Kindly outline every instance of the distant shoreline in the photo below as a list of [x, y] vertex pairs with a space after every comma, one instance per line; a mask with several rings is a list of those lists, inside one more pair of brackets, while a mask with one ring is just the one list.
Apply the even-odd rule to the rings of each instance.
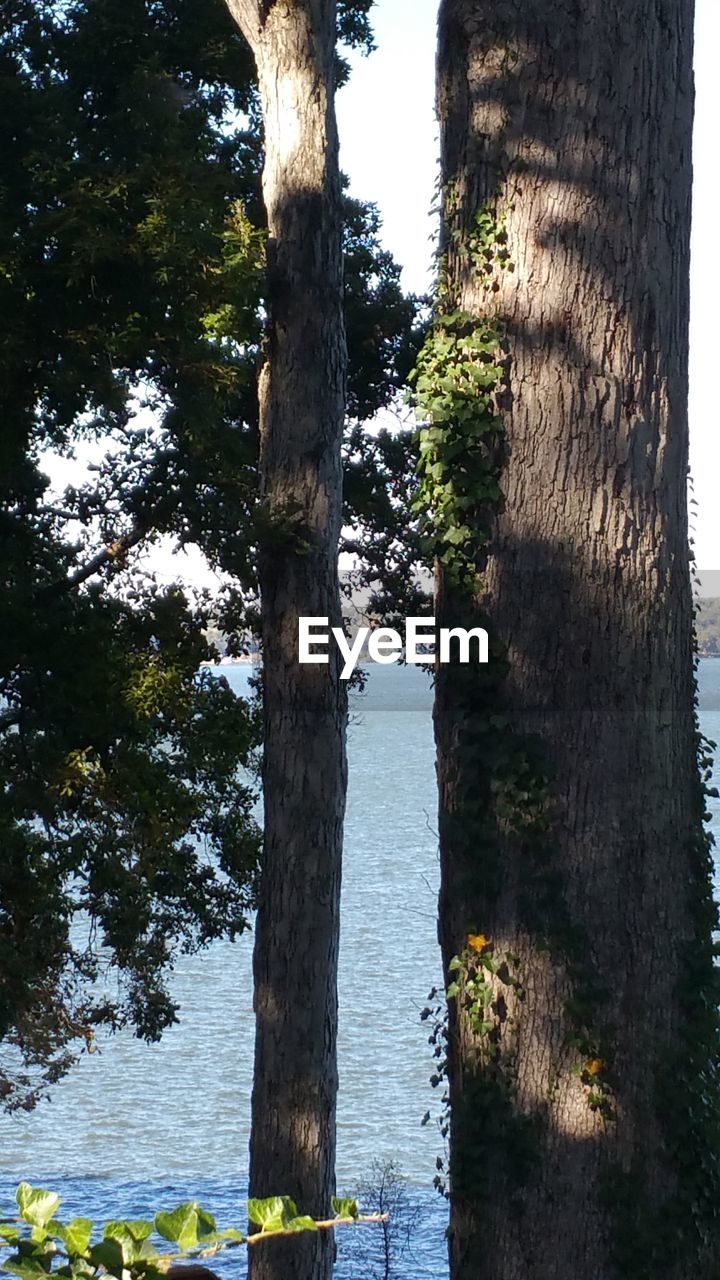
[[256, 659], [251, 655], [241, 655], [232, 657], [224, 656], [215, 660], [205, 660], [200, 663], [201, 668], [207, 668], [221, 666], [248, 665], [254, 665]]

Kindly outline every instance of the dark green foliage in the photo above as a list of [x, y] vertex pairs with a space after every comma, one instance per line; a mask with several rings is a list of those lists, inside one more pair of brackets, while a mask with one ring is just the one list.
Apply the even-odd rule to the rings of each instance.
[[[95, 1], [51, 9], [30, 3], [7, 5], [0, 47], [0, 125], [5, 163], [0, 216], [0, 300], [8, 331], [1, 355], [0, 553], [5, 591], [0, 659], [3, 865], [0, 875], [0, 1033], [5, 1041], [0, 1090], [6, 1107], [31, 1106], [38, 1092], [60, 1075], [98, 1026], [133, 1025], [139, 1034], [154, 1039], [176, 1016], [164, 980], [177, 952], [244, 929], [259, 851], [250, 790], [236, 779], [257, 742], [257, 713], [220, 682], [196, 676], [200, 660], [210, 655], [202, 636], [205, 616], [174, 589], [163, 592], [127, 567], [128, 552], [144, 537], [172, 531], [181, 539], [202, 536], [224, 457], [234, 452], [236, 482], [206, 540], [211, 555], [247, 504], [238, 454], [253, 476], [254, 350], [257, 346], [261, 239], [244, 210], [258, 207], [259, 144], [248, 130], [224, 128], [227, 110], [251, 110], [254, 96], [248, 55], [223, 5], [130, 3], [121, 6]], [[78, 435], [109, 439], [111, 454], [92, 484], [48, 503], [42, 450], [71, 448]], [[122, 982], [107, 990], [96, 980], [110, 966], [118, 966]], [[160, 412], [138, 419], [141, 398]]]
[[380, 220], [377, 208], [346, 197], [344, 205], [345, 222], [344, 227], [346, 330], [351, 363], [349, 371], [347, 412], [350, 420], [365, 421], [382, 409], [391, 408], [403, 392], [416, 359], [421, 333], [415, 322], [420, 300], [403, 294], [400, 279], [401, 269], [390, 253], [379, 248]]
[[415, 471], [417, 450], [414, 433], [410, 430], [390, 431], [384, 428], [376, 434], [365, 433], [358, 424], [351, 432], [346, 443], [345, 468], [345, 505], [347, 522], [353, 529], [345, 541], [345, 548], [356, 556], [357, 567], [347, 580], [348, 590], [370, 586], [369, 609], [374, 616], [383, 619], [385, 625], [403, 629], [405, 618], [426, 613], [429, 599], [420, 574], [427, 566], [425, 550], [416, 521], [409, 509], [409, 502], [417, 487]]
[[511, 1082], [506, 1073], [490, 1064], [471, 1066], [467, 1073], [454, 1124], [464, 1137], [453, 1157], [453, 1192], [458, 1200], [481, 1198], [487, 1196], [494, 1182], [501, 1178], [512, 1188], [528, 1182], [537, 1163], [538, 1153], [538, 1139], [542, 1124], [540, 1116], [525, 1116], [517, 1110]]
[[375, 47], [369, 18], [369, 14], [376, 0], [338, 0], [337, 11], [337, 23], [339, 40], [351, 47], [360, 47], [366, 52], [372, 51]]
[[419, 434], [418, 489], [413, 505], [430, 553], [454, 588], [472, 602], [496, 512], [502, 508], [501, 478], [505, 432], [496, 401], [506, 379], [502, 321], [492, 300], [497, 275], [511, 268], [503, 217], [489, 205], [478, 210], [466, 246], [454, 236], [455, 248], [481, 284], [486, 310], [481, 319], [463, 312], [448, 285], [445, 261], [440, 262], [433, 321], [410, 377], [414, 388], [414, 400], [424, 424]]
[[417, 447], [413, 431], [404, 425], [367, 432], [362, 425], [382, 410], [395, 415], [427, 329], [419, 314], [424, 300], [402, 295], [400, 269], [389, 253], [378, 251], [379, 218], [376, 208], [346, 199], [346, 319], [349, 353], [348, 414], [352, 422], [345, 443], [344, 497], [346, 521], [353, 531], [345, 540], [345, 549], [356, 556], [357, 569], [351, 580], [351, 586], [371, 586], [370, 610], [389, 624], [403, 626], [403, 618], [422, 612], [428, 596], [417, 584], [418, 571], [425, 559], [409, 504], [416, 489]]
[[[346, 316], [350, 358], [348, 404], [351, 425], [345, 441], [344, 499], [346, 522], [351, 529], [344, 548], [355, 556], [357, 568], [349, 585], [370, 588], [369, 610], [388, 625], [404, 628], [404, 618], [423, 613], [429, 598], [419, 579], [422, 570], [429, 571], [431, 560], [426, 543], [420, 536], [420, 521], [413, 515], [412, 504], [417, 491], [418, 445], [414, 428], [400, 418], [406, 388], [426, 335], [425, 299], [403, 296], [399, 280], [400, 270], [388, 253], [377, 253], [378, 216], [374, 206], [366, 207], [348, 200], [346, 227]], [[383, 411], [395, 418], [395, 427], [366, 431], [362, 425], [375, 414]]]
[[[251, 100], [248, 56], [221, 4], [217, 5], [214, 31], [187, 23], [197, 42], [179, 35], [187, 16], [201, 5], [155, 6], [136, 0], [120, 6], [100, 2], [65, 6], [62, 20], [31, 4], [19, 6], [0, 46], [3, 146], [13, 165], [6, 169], [2, 222], [3, 314], [13, 316], [12, 339], [3, 349], [2, 388], [13, 422], [41, 407], [41, 426], [54, 441], [62, 444], [81, 413], [100, 415], [106, 427], [127, 423], [129, 390], [145, 379], [160, 393], [171, 394], [183, 376], [186, 396], [219, 378], [225, 354], [207, 347], [208, 313], [219, 310], [217, 277], [225, 262], [224, 236], [231, 233], [234, 202], [251, 200], [255, 194], [259, 147], [240, 131], [226, 136], [220, 127], [226, 107], [247, 108]], [[224, 43], [226, 69], [235, 68], [230, 84], [207, 88], [203, 78]], [[228, 300], [251, 275], [238, 272], [224, 274]]]
[[[208, 654], [198, 623], [178, 591], [154, 592], [141, 608], [95, 589], [64, 593], [45, 612], [41, 596], [13, 603], [35, 605], [47, 625], [10, 625], [2, 651], [9, 724], [0, 742], [0, 764], [4, 785], [0, 815], [4, 851], [0, 881], [0, 1031], [19, 1052], [4, 1055], [1, 1091], [6, 1105], [28, 1105], [37, 1087], [68, 1065], [67, 1047], [75, 1040], [91, 1041], [95, 1026], [131, 1023], [146, 1039], [155, 1039], [177, 1014], [164, 986], [164, 974], [178, 950], [190, 950], [220, 935], [236, 936], [246, 925], [258, 855], [258, 834], [251, 815], [252, 792], [237, 781], [237, 766], [248, 763], [258, 728], [251, 708], [211, 675], [197, 676], [198, 661]], [[122, 971], [121, 991], [94, 984], [110, 962]]]

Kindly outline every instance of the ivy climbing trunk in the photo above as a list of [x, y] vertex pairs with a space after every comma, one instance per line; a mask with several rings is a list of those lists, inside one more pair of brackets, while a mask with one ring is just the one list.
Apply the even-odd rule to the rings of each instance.
[[[686, 509], [688, 304], [692, 107], [692, 4], [681, 0], [442, 0], [439, 19], [438, 106], [441, 131], [445, 255], [438, 318], [417, 391], [427, 410], [425, 477], [438, 560], [435, 608], [442, 626], [483, 619], [491, 632], [491, 661], [485, 670], [448, 665], [439, 672], [435, 715], [440, 795], [441, 937], [449, 994], [447, 1069], [451, 1110], [451, 1273], [454, 1280], [605, 1280], [718, 1275], [717, 991], [710, 943], [714, 920], [694, 703], [692, 609]], [[454, 487], [441, 492], [444, 464]]]
[[[254, 955], [256, 1038], [249, 1190], [252, 1196], [289, 1195], [301, 1211], [325, 1219], [334, 1187], [338, 938], [342, 837], [346, 781], [345, 740], [346, 704], [335, 655], [328, 666], [298, 665], [298, 616], [326, 616], [340, 626], [337, 560], [341, 513], [341, 441], [344, 418], [346, 357], [342, 297], [340, 182], [334, 104], [336, 5], [328, 0], [227, 0], [253, 51], [257, 66], [265, 129], [264, 195], [269, 230], [266, 352], [260, 380], [261, 468], [267, 526], [261, 553], [264, 718], [264, 856]], [[331, 1274], [334, 1250], [332, 1233], [317, 1233], [270, 1241], [250, 1251], [252, 1280], [323, 1280]]]

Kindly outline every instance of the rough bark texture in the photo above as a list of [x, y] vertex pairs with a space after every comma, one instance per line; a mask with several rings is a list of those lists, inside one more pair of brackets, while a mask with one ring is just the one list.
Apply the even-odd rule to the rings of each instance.
[[[342, 495], [341, 442], [344, 417], [345, 363], [338, 149], [334, 110], [335, 4], [325, 0], [281, 0], [264, 4], [227, 0], [256, 57], [265, 126], [264, 194], [269, 226], [267, 343], [260, 386], [262, 483], [271, 524], [261, 556], [264, 707], [264, 858], [254, 957], [256, 1040], [250, 1171], [251, 1196], [290, 1195], [301, 1211], [326, 1219], [334, 1189], [337, 995], [340, 878], [345, 789], [345, 695], [334, 656], [330, 666], [298, 665], [298, 616], [329, 616], [332, 625], [340, 625], [337, 561]], [[331, 1232], [259, 1245], [250, 1252], [252, 1280], [321, 1280], [331, 1274], [334, 1249]]]
[[[505, 501], [495, 520], [479, 604], [508, 654], [507, 674], [492, 697], [516, 743], [533, 743], [549, 776], [550, 835], [538, 864], [511, 818], [494, 813], [494, 876], [485, 874], [458, 828], [466, 788], [486, 789], [488, 812], [498, 803], [483, 768], [462, 759], [462, 700], [451, 668], [440, 677], [436, 709], [442, 873], [441, 932], [445, 963], [462, 950], [469, 932], [483, 931], [500, 957], [510, 954], [522, 987], [505, 989], [494, 1009], [496, 1056], [487, 1057], [451, 1000], [449, 1051], [453, 1188], [450, 1249], [453, 1280], [607, 1280], [621, 1276], [689, 1275], [692, 1270], [670, 1257], [661, 1272], [651, 1239], [682, 1189], [677, 1150], [658, 1096], [658, 1081], [674, 1054], [690, 1053], [682, 994], [687, 951], [708, 946], [709, 929], [697, 921], [704, 874], [698, 858], [698, 787], [693, 716], [692, 613], [686, 515], [688, 308], [692, 106], [692, 4], [683, 0], [442, 0], [437, 84], [450, 284], [461, 307], [476, 315], [488, 302], [461, 247], [484, 205], [504, 216], [513, 270], [499, 271], [495, 297], [506, 335], [507, 386], [499, 399], [507, 440], [501, 483]], [[577, 976], [567, 955], [581, 950], [598, 985], [581, 1020], [597, 1037], [591, 1049], [576, 1032]], [[695, 1257], [694, 1275], [717, 1276], [717, 1241]], [[452, 623], [453, 593], [439, 575], [436, 608], [442, 624]], [[589, 1105], [598, 1079], [605, 1083], [602, 1106]], [[466, 1176], [474, 1161], [487, 1161], [483, 1177]]]

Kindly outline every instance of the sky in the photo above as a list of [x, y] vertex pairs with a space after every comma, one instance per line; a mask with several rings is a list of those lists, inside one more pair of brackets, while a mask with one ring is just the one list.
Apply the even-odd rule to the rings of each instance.
[[[404, 287], [422, 292], [429, 283], [432, 225], [430, 215], [437, 172], [437, 130], [433, 108], [436, 0], [378, 0], [371, 12], [378, 50], [368, 58], [353, 57], [353, 78], [337, 97], [342, 166], [350, 178], [352, 195], [377, 202], [384, 219], [383, 240], [404, 268]], [[697, 506], [694, 532], [697, 563], [704, 570], [720, 570], [720, 437], [718, 425], [720, 397], [715, 381], [719, 357], [720, 322], [716, 314], [720, 297], [720, 255], [718, 243], [720, 192], [717, 163], [720, 98], [717, 52], [720, 47], [720, 0], [696, 0], [696, 104], [691, 286], [691, 377], [690, 402], [691, 462]]]

